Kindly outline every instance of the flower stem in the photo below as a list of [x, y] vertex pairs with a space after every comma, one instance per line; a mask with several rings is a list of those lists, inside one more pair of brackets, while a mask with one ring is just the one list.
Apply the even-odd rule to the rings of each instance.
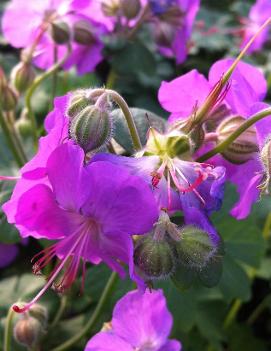
[[31, 104], [31, 100], [33, 95], [35, 91], [42, 82], [47, 78], [55, 73], [65, 62], [69, 56], [71, 52], [71, 46], [69, 43], [65, 56], [60, 61], [55, 64], [47, 71], [37, 77], [27, 91], [25, 97], [25, 103], [27, 110], [32, 126], [33, 139], [36, 146], [38, 141], [37, 124], [34, 113], [33, 112]]
[[65, 342], [57, 347], [51, 350], [52, 351], [61, 351], [69, 349], [83, 337], [92, 330], [92, 329], [96, 323], [98, 321], [102, 311], [111, 295], [117, 282], [118, 276], [116, 272], [113, 272], [110, 277], [104, 289], [96, 307], [90, 319], [81, 330], [78, 334], [69, 339]]
[[3, 351], [11, 351], [11, 347], [12, 331], [12, 327], [13, 323], [12, 322], [15, 314], [12, 308], [10, 308], [8, 312], [5, 324], [4, 337]]
[[270, 304], [271, 299], [271, 295], [270, 294], [266, 296], [253, 311], [250, 315], [248, 319], [247, 318], [247, 323], [248, 325], [252, 325], [257, 319], [260, 315]]
[[235, 140], [245, 131], [253, 125], [258, 121], [270, 115], [271, 115], [271, 108], [267, 108], [257, 113], [243, 123], [227, 138], [222, 142], [212, 149], [198, 158], [196, 162], [201, 162], [205, 161], [219, 153], [221, 153]]
[[13, 154], [15, 160], [19, 167], [21, 167], [24, 165], [25, 161], [21, 154], [19, 152], [12, 134], [5, 118], [1, 111], [0, 112], [0, 124], [1, 126], [7, 141], [8, 145], [10, 149]]
[[240, 299], [236, 299], [233, 303], [225, 319], [223, 326], [224, 329], [227, 329], [232, 323], [235, 320], [236, 316], [240, 309], [242, 305], [242, 303]]
[[67, 295], [63, 295], [60, 300], [60, 303], [59, 308], [55, 316], [55, 317], [52, 322], [49, 326], [50, 329], [54, 328], [57, 325], [66, 309], [68, 299]]
[[134, 147], [135, 151], [140, 151], [142, 148], [141, 142], [139, 136], [134, 120], [134, 118], [128, 106], [128, 105], [122, 96], [115, 91], [110, 89], [105, 89], [99, 88], [101, 89], [95, 89], [90, 93], [90, 97], [97, 97], [101, 95], [102, 94], [107, 93], [112, 100], [119, 106], [123, 113], [127, 123], [130, 134]]

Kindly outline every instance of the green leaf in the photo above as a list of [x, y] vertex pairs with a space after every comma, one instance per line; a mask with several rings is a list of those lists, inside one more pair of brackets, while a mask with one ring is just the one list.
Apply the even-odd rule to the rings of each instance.
[[200, 282], [205, 286], [209, 288], [216, 286], [219, 282], [220, 281], [223, 269], [222, 256], [214, 256], [216, 257], [212, 257], [204, 268], [200, 270], [198, 274]]
[[156, 62], [155, 58], [153, 54], [141, 41], [137, 40], [138, 41], [128, 42], [125, 47], [120, 50], [114, 52], [114, 55], [111, 63], [115, 71], [121, 74], [126, 74], [124, 75], [133, 74], [137, 74], [138, 72], [142, 72], [153, 76], [156, 72]]
[[[165, 131], [166, 127], [166, 122], [164, 119], [149, 111], [144, 109], [134, 108], [130, 108], [134, 118], [135, 122], [140, 138], [142, 145], [146, 143], [147, 132], [150, 126], [150, 124], [159, 131], [161, 132]], [[126, 150], [130, 153], [134, 152], [133, 146], [127, 125], [126, 121], [121, 110], [119, 109], [115, 109], [112, 114], [112, 117], [114, 122], [115, 130], [114, 139]], [[146, 116], [147, 113], [148, 119]]]
[[191, 267], [179, 264], [171, 278], [171, 279], [173, 283], [176, 287], [178, 289], [181, 291], [185, 290], [191, 287], [196, 278], [196, 272]]
[[238, 298], [244, 301], [248, 301], [251, 295], [250, 281], [246, 273], [242, 267], [228, 254], [224, 257], [223, 264], [223, 271], [219, 286], [223, 294], [228, 301], [234, 298]]

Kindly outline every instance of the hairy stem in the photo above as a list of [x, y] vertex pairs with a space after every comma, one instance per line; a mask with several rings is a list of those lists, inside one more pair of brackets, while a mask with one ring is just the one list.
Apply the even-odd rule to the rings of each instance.
[[102, 89], [95, 89], [90, 93], [90, 97], [97, 97], [105, 93], [107, 93], [112, 100], [119, 106], [123, 113], [127, 123], [130, 134], [134, 147], [135, 151], [138, 151], [142, 149], [142, 147], [138, 132], [134, 121], [134, 118], [128, 106], [128, 105], [122, 96], [115, 91], [110, 89], [104, 89], [100, 88]]

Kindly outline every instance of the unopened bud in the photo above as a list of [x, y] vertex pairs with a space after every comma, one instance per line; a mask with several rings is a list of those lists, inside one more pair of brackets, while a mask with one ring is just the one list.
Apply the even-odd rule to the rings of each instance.
[[[242, 134], [223, 150], [222, 154], [225, 159], [232, 163], [237, 164], [241, 164], [246, 162], [253, 158], [259, 150], [256, 131], [255, 127], [251, 125], [251, 127], [245, 130]], [[222, 122], [216, 130], [218, 143], [222, 142], [226, 139], [241, 125], [245, 122], [244, 118], [240, 116], [235, 116], [227, 119]]]
[[6, 85], [5, 85], [0, 95], [0, 104], [3, 111], [7, 111], [14, 110], [16, 107], [18, 99], [18, 97], [15, 91], [10, 86]]
[[97, 149], [106, 144], [109, 140], [111, 136], [112, 130], [112, 125], [110, 113], [106, 109], [102, 109], [94, 105], [85, 107], [76, 117], [74, 117], [70, 122], [69, 135], [86, 153]]
[[79, 90], [73, 94], [69, 102], [68, 107], [66, 113], [69, 117], [71, 119], [78, 115], [83, 109], [91, 104], [91, 102], [86, 95], [86, 92], [83, 90]]
[[7, 84], [7, 80], [4, 72], [2, 68], [0, 66], [0, 94], [2, 93], [3, 89], [6, 85]]
[[102, 0], [101, 7], [103, 12], [105, 16], [112, 17], [117, 16], [120, 10], [120, 0]]
[[73, 39], [78, 43], [84, 45], [89, 45], [95, 42], [95, 37], [93, 34], [92, 28], [89, 22], [84, 20], [79, 20], [81, 21], [76, 22], [73, 27]]
[[138, 15], [141, 8], [140, 0], [121, 0], [121, 6], [123, 14], [126, 18], [131, 19], [135, 18]]
[[175, 261], [174, 250], [170, 244], [167, 240], [155, 240], [152, 235], [148, 235], [141, 238], [136, 241], [134, 253], [134, 262], [139, 274], [143, 276], [146, 280], [151, 279], [163, 279], [169, 277], [173, 272], [175, 268]]
[[16, 65], [13, 69], [11, 73], [11, 78], [13, 86], [14, 86], [19, 93], [22, 93], [26, 91], [30, 86], [34, 80], [35, 78], [35, 71], [31, 63], [21, 62], [20, 63]]
[[26, 138], [32, 135], [32, 125], [30, 120], [23, 116], [24, 117], [21, 117], [16, 121], [15, 126], [18, 131], [22, 137]]
[[191, 225], [188, 225], [181, 229], [180, 230], [180, 240], [175, 242], [175, 247], [177, 252], [178, 258], [181, 264], [197, 268], [203, 268], [214, 254], [216, 253], [216, 248], [211, 239], [208, 233]]
[[43, 334], [43, 330], [42, 325], [39, 320], [28, 315], [23, 315], [17, 322], [15, 325], [14, 330], [14, 337], [16, 341], [20, 344], [29, 348], [31, 348], [37, 345], [40, 339]]
[[69, 42], [70, 38], [70, 29], [67, 23], [62, 21], [56, 21], [52, 23], [51, 24], [50, 29], [50, 33], [52, 38], [56, 44], [65, 44]]

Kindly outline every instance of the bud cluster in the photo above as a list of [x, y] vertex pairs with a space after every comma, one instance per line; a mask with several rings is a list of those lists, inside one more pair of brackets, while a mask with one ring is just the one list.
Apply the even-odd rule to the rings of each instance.
[[110, 139], [112, 134], [112, 120], [110, 111], [111, 105], [107, 93], [102, 94], [95, 102], [88, 94], [87, 91], [80, 90], [80, 91], [74, 93], [70, 100], [67, 110], [67, 114], [69, 118], [69, 135], [71, 139], [83, 149], [85, 153], [94, 151], [106, 145]]
[[[134, 261], [138, 274], [148, 281], [163, 279], [170, 277], [176, 278], [176, 274], [181, 271], [188, 271], [197, 278], [204, 284], [201, 278], [201, 274], [206, 274], [205, 270], [212, 266], [214, 261], [221, 260], [223, 253], [220, 246], [213, 242], [209, 234], [203, 230], [192, 225], [187, 225], [183, 227], [179, 227], [175, 224], [171, 222], [167, 214], [163, 212], [155, 226], [154, 230], [146, 236], [140, 237], [135, 239]], [[179, 280], [183, 278], [178, 277]]]

